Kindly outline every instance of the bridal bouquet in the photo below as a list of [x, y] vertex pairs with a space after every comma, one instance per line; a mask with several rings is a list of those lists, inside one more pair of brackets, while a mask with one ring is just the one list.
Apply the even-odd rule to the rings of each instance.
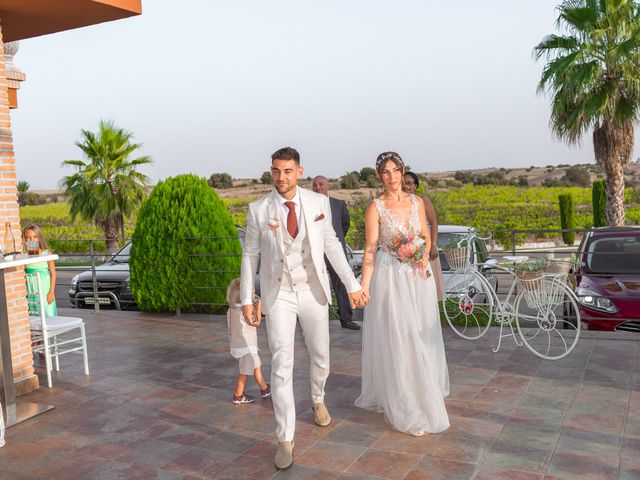
[[[429, 253], [426, 248], [426, 242], [424, 237], [411, 233], [407, 234], [399, 233], [391, 239], [390, 253], [399, 261], [410, 265], [416, 268], [422, 269], [419, 265]], [[427, 270], [422, 270], [427, 273], [427, 277], [429, 276]]]

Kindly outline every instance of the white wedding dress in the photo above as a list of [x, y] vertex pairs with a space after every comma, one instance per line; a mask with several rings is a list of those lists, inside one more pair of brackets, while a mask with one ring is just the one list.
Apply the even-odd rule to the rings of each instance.
[[421, 227], [416, 197], [412, 197], [412, 205], [408, 225], [404, 225], [379, 199], [374, 200], [380, 217], [379, 232], [379, 246], [370, 287], [370, 303], [365, 307], [363, 326], [362, 369], [362, 392], [354, 404], [359, 407], [384, 413], [387, 421], [399, 431], [414, 434], [424, 432], [436, 433], [446, 430], [450, 424], [444, 401], [449, 392], [449, 380], [438, 307], [436, 288], [433, 275], [426, 278], [409, 265], [399, 262], [390, 252], [391, 239], [399, 233], [420, 233]]

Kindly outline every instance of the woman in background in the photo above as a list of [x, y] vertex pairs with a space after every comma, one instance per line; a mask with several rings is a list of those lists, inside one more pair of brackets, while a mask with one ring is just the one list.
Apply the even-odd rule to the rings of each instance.
[[[429, 230], [432, 243], [429, 257], [432, 270], [435, 280], [438, 301], [442, 301], [444, 294], [443, 289], [442, 272], [437, 245], [438, 233], [438, 225], [436, 213], [433, 204], [426, 193], [421, 197], [424, 203], [427, 222], [427, 226]], [[419, 178], [414, 172], [405, 172], [402, 189], [405, 193], [414, 194], [419, 186]]]

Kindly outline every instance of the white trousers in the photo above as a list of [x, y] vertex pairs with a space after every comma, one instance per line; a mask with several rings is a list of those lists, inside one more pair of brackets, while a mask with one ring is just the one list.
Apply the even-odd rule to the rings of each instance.
[[294, 437], [296, 416], [292, 377], [293, 372], [296, 320], [299, 319], [310, 360], [311, 399], [314, 404], [323, 402], [325, 385], [330, 369], [330, 345], [328, 315], [328, 305], [320, 303], [324, 296], [320, 291], [308, 290], [297, 292], [281, 290], [266, 318], [269, 344], [272, 355], [271, 382], [272, 400], [276, 423], [276, 437], [278, 441], [292, 441]]

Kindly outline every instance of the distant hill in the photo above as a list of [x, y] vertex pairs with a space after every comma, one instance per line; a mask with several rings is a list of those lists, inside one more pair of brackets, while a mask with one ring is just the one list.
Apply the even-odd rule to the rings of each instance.
[[[553, 186], [561, 186], [569, 168], [588, 179], [588, 187], [595, 178], [604, 178], [604, 173], [601, 168], [593, 164], [550, 166], [542, 167], [514, 168], [492, 168], [436, 172], [416, 172], [426, 184], [426, 190], [443, 190], [462, 186], [466, 183], [478, 182], [478, 179], [489, 177], [504, 178], [506, 184], [523, 184], [530, 187]], [[232, 188], [216, 190], [222, 198], [235, 198], [251, 200], [258, 198], [272, 189], [272, 185], [265, 185], [254, 179], [234, 179]], [[331, 195], [351, 202], [358, 198], [367, 197], [376, 193], [380, 189], [361, 186], [357, 189], [341, 189], [339, 178], [330, 179]], [[625, 179], [627, 187], [640, 188], [640, 162], [635, 162], [626, 168]], [[311, 189], [311, 177], [299, 181], [301, 186]], [[472, 182], [463, 182], [455, 178], [465, 178]]]
[[[592, 181], [598, 178], [605, 178], [602, 168], [594, 164], [583, 164], [579, 165], [549, 165], [544, 167], [512, 168], [492, 168], [468, 170], [459, 170], [459, 172], [468, 173], [476, 177], [484, 176], [493, 172], [499, 172], [503, 174], [507, 180], [517, 180], [522, 177], [526, 179], [529, 186], [543, 186], [545, 181], [560, 181], [565, 175], [568, 168], [575, 167], [582, 169], [588, 172]], [[636, 161], [627, 167], [625, 174], [625, 181], [627, 186], [637, 187], [640, 186], [640, 162]], [[456, 171], [446, 171], [444, 172], [426, 172], [422, 174], [428, 178], [436, 178], [443, 181], [450, 180], [455, 180]]]
[[[588, 173], [590, 183], [597, 178], [604, 178], [604, 173], [600, 167], [594, 164], [584, 164], [580, 165], [549, 165], [545, 167], [511, 168], [492, 168], [431, 172], [415, 172], [427, 182], [426, 189], [447, 189], [461, 186], [465, 184], [455, 178], [465, 178], [475, 181], [480, 178], [493, 175], [499, 178], [503, 177], [508, 183], [515, 184], [521, 182], [531, 187], [548, 186], [561, 186], [557, 182], [561, 182], [569, 168], [579, 169]], [[272, 189], [272, 185], [264, 185], [257, 179], [233, 179], [233, 188], [219, 189], [215, 190], [221, 197], [251, 200], [258, 198]], [[340, 189], [339, 178], [330, 179], [332, 195], [350, 201], [360, 197], [366, 197], [377, 192], [377, 188], [361, 187], [357, 189]], [[626, 187], [640, 188], [640, 161], [636, 161], [627, 167], [625, 174]], [[31, 192], [47, 197], [47, 201], [56, 201], [62, 198], [62, 190], [31, 190]], [[311, 178], [307, 177], [298, 183], [305, 188], [311, 188]]]

